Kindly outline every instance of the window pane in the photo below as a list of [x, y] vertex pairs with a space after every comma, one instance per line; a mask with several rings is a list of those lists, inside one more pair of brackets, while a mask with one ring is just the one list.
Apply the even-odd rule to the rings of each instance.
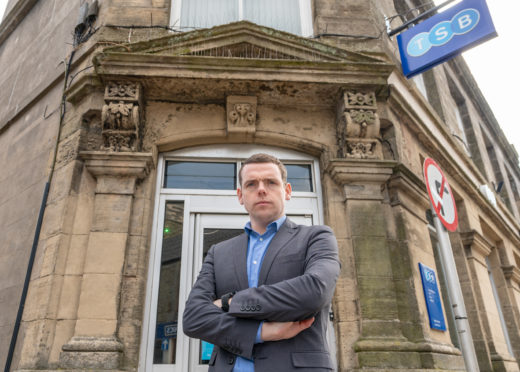
[[230, 163], [196, 162], [184, 162], [168, 161], [166, 167], [164, 187], [168, 188], [193, 189], [233, 190], [236, 188], [236, 163]]
[[[235, 229], [213, 228], [205, 228], [203, 232], [203, 258], [205, 258], [209, 250], [213, 245], [225, 240], [227, 240], [244, 233], [244, 229]], [[205, 341], [201, 341], [200, 345], [199, 354], [199, 364], [209, 364], [210, 357], [213, 350], [213, 345]]]
[[181, 28], [209, 28], [218, 25], [238, 21], [238, 4], [237, 0], [182, 0], [181, 9]]
[[243, 0], [243, 16], [245, 20], [248, 20], [261, 25], [270, 27], [295, 34], [300, 35], [302, 34], [299, 4], [299, 0]]
[[313, 190], [312, 176], [311, 169], [311, 165], [289, 164], [285, 164], [287, 169], [288, 177], [288, 181], [291, 185], [293, 191], [308, 192], [312, 192]]
[[176, 349], [178, 318], [179, 293], [183, 227], [183, 221], [184, 207], [183, 202], [175, 202], [166, 202], [163, 232], [163, 240], [161, 258], [161, 266], [157, 310], [154, 355], [154, 364], [175, 364], [176, 360]]

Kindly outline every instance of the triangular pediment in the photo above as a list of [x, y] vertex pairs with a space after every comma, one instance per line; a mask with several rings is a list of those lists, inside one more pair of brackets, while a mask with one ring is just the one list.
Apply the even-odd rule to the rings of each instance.
[[247, 21], [241, 21], [211, 28], [174, 34], [161, 38], [128, 44], [124, 46], [107, 48], [104, 52], [139, 54], [169, 56], [195, 56], [253, 60], [286, 60], [316, 62], [343, 62], [380, 63], [384, 61], [372, 57], [338, 48], [311, 39], [298, 36], [266, 27], [260, 26]]

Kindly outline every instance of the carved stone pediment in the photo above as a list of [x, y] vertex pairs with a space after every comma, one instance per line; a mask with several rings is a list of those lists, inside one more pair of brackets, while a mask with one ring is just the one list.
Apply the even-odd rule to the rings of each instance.
[[[107, 47], [93, 57], [96, 77], [101, 81], [128, 80], [140, 81], [146, 91], [146, 99], [165, 100], [171, 99], [192, 101], [201, 100], [224, 101], [227, 95], [256, 95], [263, 102], [279, 103], [279, 90], [288, 101], [297, 105], [316, 104], [316, 96], [320, 97], [320, 104], [329, 105], [335, 103], [337, 92], [342, 87], [354, 85], [368, 87], [377, 94], [388, 84], [388, 77], [396, 67], [382, 56], [367, 55], [344, 49], [313, 39], [298, 36], [244, 21], [181, 33], [173, 33], [163, 37], [127, 44]], [[89, 88], [80, 85], [94, 84], [91, 79], [76, 80], [69, 89], [68, 99], [72, 101], [78, 100]], [[289, 95], [287, 89], [275, 87], [279, 83], [294, 86]], [[359, 112], [360, 116], [372, 114]], [[365, 152], [374, 152], [367, 148]]]
[[113, 47], [105, 49], [105, 53], [132, 53], [168, 56], [189, 56], [212, 57], [231, 59], [276, 60], [288, 60], [318, 62], [383, 62], [375, 58], [337, 48], [312, 40], [254, 24], [248, 21], [240, 21], [207, 29], [197, 30], [143, 42], [128, 44], [123, 47]]

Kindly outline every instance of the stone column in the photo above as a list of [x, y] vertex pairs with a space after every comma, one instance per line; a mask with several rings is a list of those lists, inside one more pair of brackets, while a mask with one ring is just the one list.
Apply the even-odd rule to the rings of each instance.
[[123, 347], [117, 338], [119, 303], [123, 266], [128, 237], [131, 212], [136, 181], [146, 176], [152, 163], [152, 155], [147, 153], [113, 152], [80, 152], [80, 156], [85, 162], [85, 167], [97, 180], [95, 194], [93, 218], [85, 261], [75, 330], [72, 339], [63, 346], [59, 364], [63, 368], [86, 369], [117, 369], [120, 365]]
[[[436, 263], [435, 254], [431, 242], [426, 215], [426, 211], [430, 208], [430, 202], [427, 196], [425, 183], [405, 165], [401, 164], [394, 168], [394, 173], [387, 184], [393, 220], [388, 231], [388, 243], [390, 247], [394, 281], [396, 288], [400, 322], [403, 335], [410, 341], [414, 342], [415, 348], [420, 354], [423, 368], [449, 370], [466, 370], [460, 350], [453, 346], [449, 331], [457, 333], [455, 328], [451, 327], [445, 332], [431, 329], [428, 320], [426, 305], [422, 289], [422, 281], [419, 274], [419, 262], [432, 268], [437, 272], [438, 286], [442, 294], [443, 288], [440, 268]], [[446, 311], [449, 304], [443, 301], [444, 313], [447, 326], [450, 320]], [[447, 294], [440, 297], [445, 300]]]
[[381, 189], [392, 174], [396, 162], [379, 160], [332, 159], [325, 170], [337, 184], [343, 186], [348, 224], [354, 256], [359, 299], [360, 321], [360, 337], [354, 346], [360, 368], [420, 368], [421, 362], [418, 353], [406, 352], [413, 347], [401, 333], [391, 259], [387, 240], [385, 214]]

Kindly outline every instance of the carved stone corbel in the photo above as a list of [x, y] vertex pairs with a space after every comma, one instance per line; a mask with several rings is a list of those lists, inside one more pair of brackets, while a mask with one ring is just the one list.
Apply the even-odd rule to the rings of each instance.
[[338, 105], [336, 132], [337, 137], [338, 153], [338, 158], [369, 159], [382, 159], [382, 153], [379, 139], [380, 125], [379, 117], [376, 112], [377, 108], [375, 93], [371, 92], [345, 91], [342, 95]]
[[227, 133], [248, 133], [252, 134], [255, 133], [256, 127], [257, 96], [227, 96], [227, 110], [226, 114], [227, 120]]
[[122, 152], [139, 151], [141, 144], [140, 134], [142, 110], [142, 87], [139, 83], [127, 81], [120, 81], [116, 82], [111, 82], [106, 85], [104, 98], [105, 102], [102, 111], [102, 130], [103, 144], [102, 149], [117, 152]]

